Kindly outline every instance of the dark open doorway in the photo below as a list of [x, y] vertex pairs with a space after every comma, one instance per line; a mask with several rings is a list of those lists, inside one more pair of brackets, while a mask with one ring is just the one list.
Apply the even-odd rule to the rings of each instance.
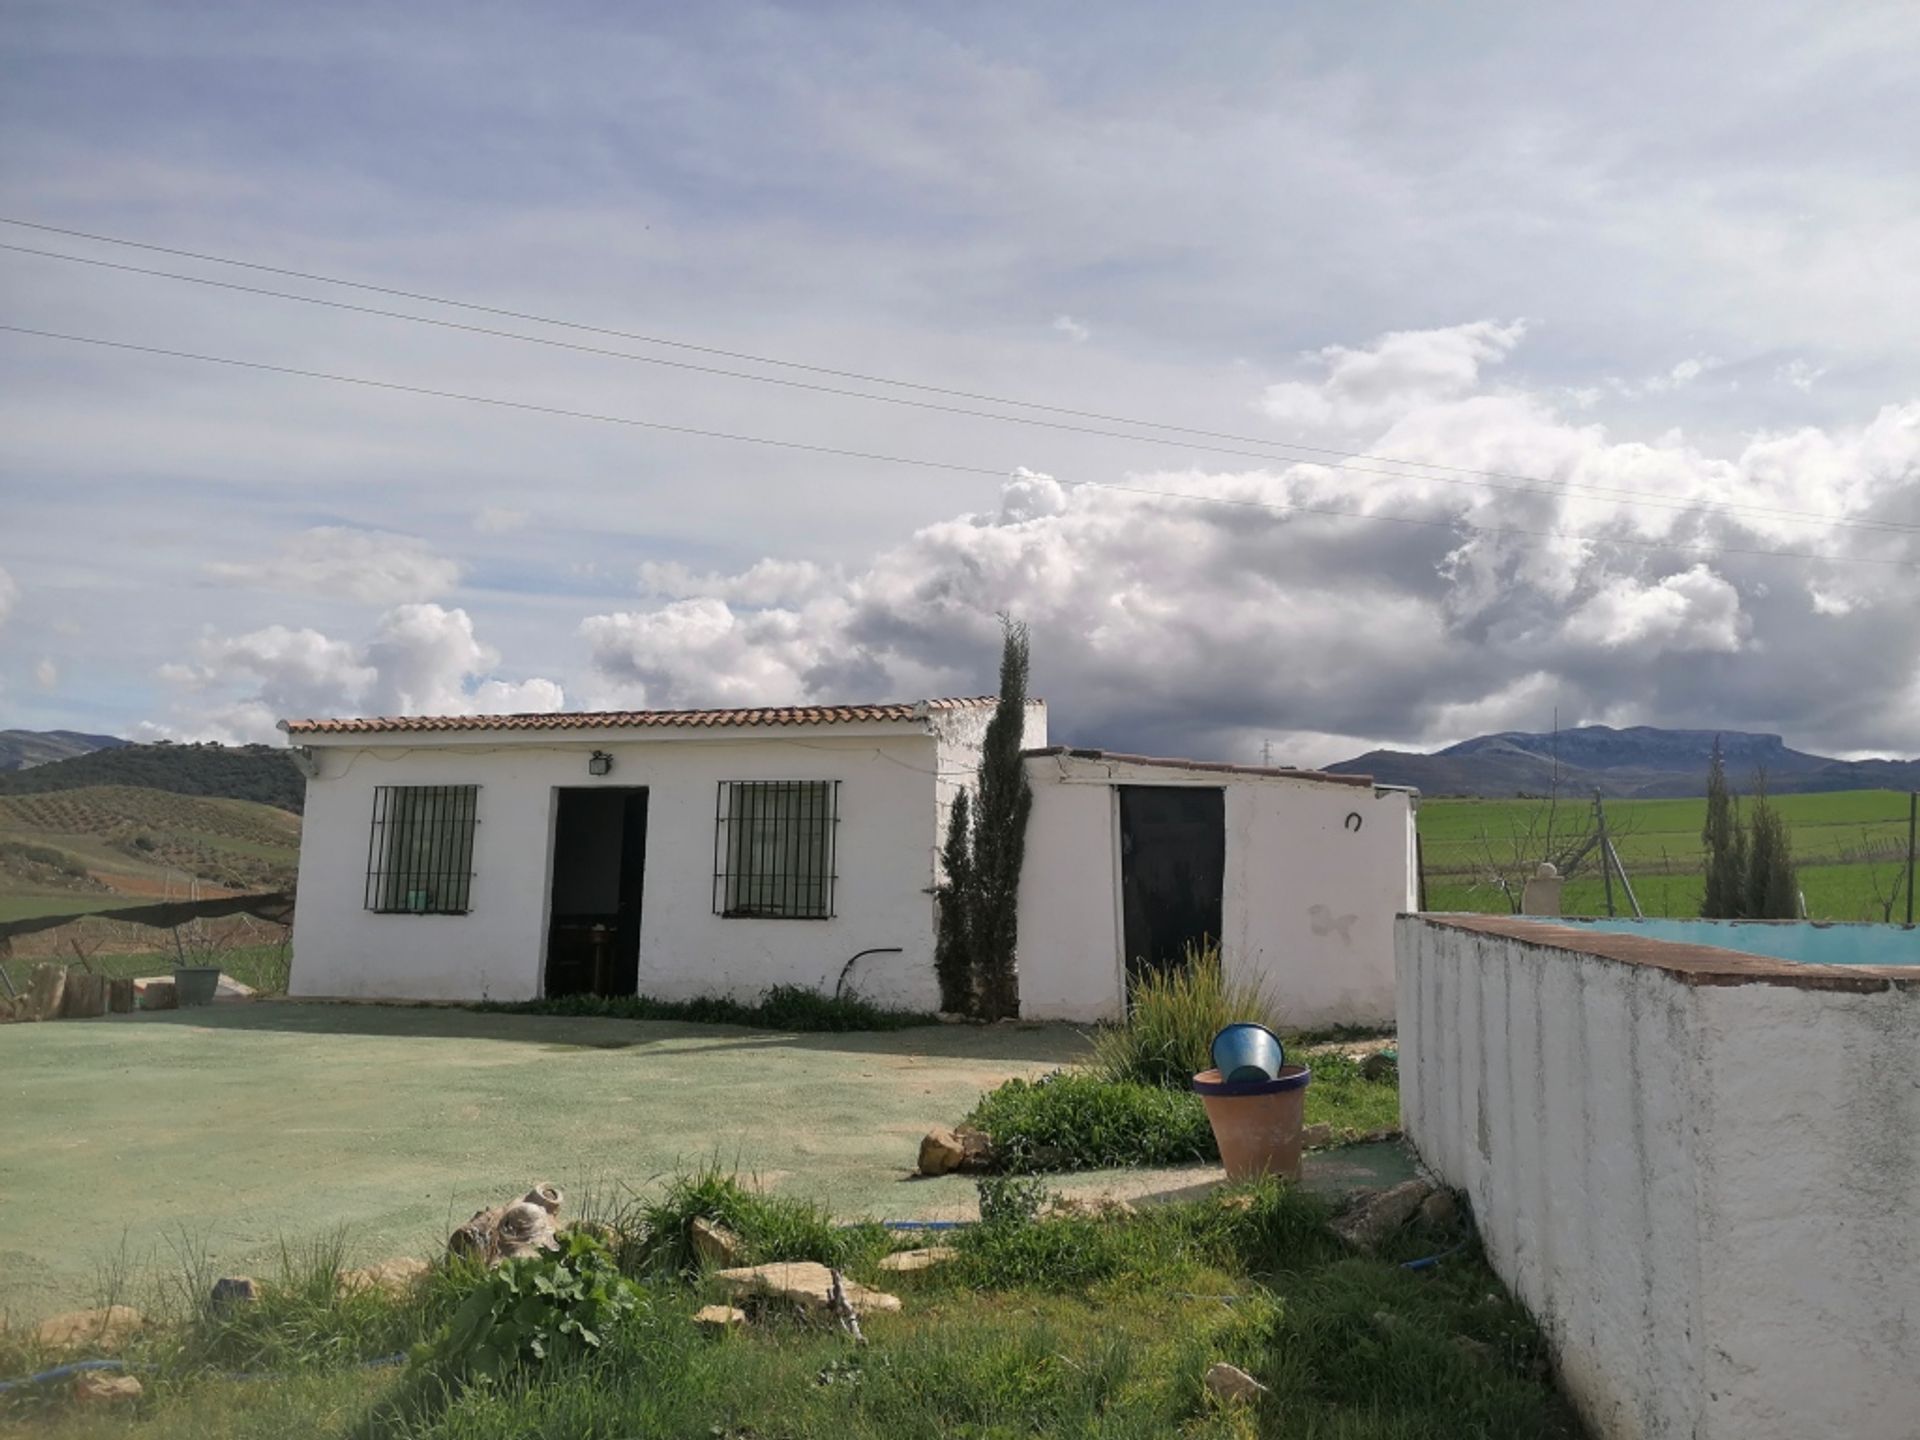
[[558, 790], [545, 992], [549, 997], [576, 994], [629, 995], [636, 993], [647, 829], [648, 792], [643, 788], [600, 787], [589, 789], [565, 788]]
[[1221, 935], [1225, 847], [1223, 791], [1215, 788], [1119, 786], [1123, 935], [1129, 980], [1145, 968], [1166, 969], [1178, 964], [1185, 946]]

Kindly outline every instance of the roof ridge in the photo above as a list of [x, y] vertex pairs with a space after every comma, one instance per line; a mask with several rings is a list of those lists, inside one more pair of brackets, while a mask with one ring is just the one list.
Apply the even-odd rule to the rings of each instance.
[[279, 721], [279, 728], [290, 735], [359, 733], [651, 728], [713, 728], [741, 725], [816, 725], [840, 723], [905, 721], [923, 717], [928, 711], [983, 707], [997, 704], [997, 696], [947, 696], [908, 701], [866, 702], [645, 710], [565, 711], [426, 716], [322, 717]]

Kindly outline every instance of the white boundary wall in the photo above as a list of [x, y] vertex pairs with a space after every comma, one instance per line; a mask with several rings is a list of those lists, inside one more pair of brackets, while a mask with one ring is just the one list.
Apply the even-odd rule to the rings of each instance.
[[1492, 1264], [1548, 1330], [1567, 1388], [1599, 1436], [1696, 1440], [1911, 1440], [1920, 1433], [1920, 972], [1808, 966], [1525, 922], [1406, 916], [1397, 925], [1403, 1123], [1429, 1166], [1470, 1197]]
[[1083, 1021], [1117, 1018], [1124, 1011], [1125, 961], [1122, 937], [1118, 785], [1202, 787], [1225, 791], [1226, 848], [1221, 939], [1229, 970], [1250, 968], [1278, 998], [1290, 1025], [1390, 1023], [1395, 1015], [1393, 917], [1415, 905], [1413, 806], [1409, 793], [1320, 779], [1067, 753], [1029, 756], [1027, 769], [1034, 793], [1020, 893], [1019, 967], [1023, 1017]]

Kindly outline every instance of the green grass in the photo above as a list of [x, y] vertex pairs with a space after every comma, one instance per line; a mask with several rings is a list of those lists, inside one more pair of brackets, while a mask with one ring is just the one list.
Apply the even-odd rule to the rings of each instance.
[[773, 986], [750, 1003], [719, 996], [669, 1002], [642, 996], [605, 997], [580, 995], [512, 1002], [478, 1002], [466, 1008], [479, 1012], [739, 1025], [795, 1033], [839, 1033], [863, 1031], [895, 1031], [940, 1023], [935, 1015], [879, 1007], [857, 997], [836, 998], [802, 986]]
[[[1573, 1440], [1580, 1428], [1547, 1382], [1543, 1337], [1485, 1267], [1465, 1230], [1408, 1230], [1379, 1258], [1348, 1255], [1328, 1232], [1326, 1201], [1266, 1184], [1248, 1191], [1241, 1209], [1210, 1197], [1115, 1219], [1008, 1220], [955, 1233], [958, 1261], [917, 1275], [881, 1275], [874, 1252], [853, 1261], [852, 1275], [902, 1295], [902, 1312], [868, 1316], [865, 1347], [834, 1329], [767, 1308], [745, 1332], [708, 1337], [689, 1322], [691, 1309], [715, 1295], [702, 1278], [633, 1266], [643, 1302], [597, 1337], [601, 1344], [469, 1386], [447, 1379], [424, 1350], [410, 1371], [361, 1368], [392, 1349], [440, 1332], [471, 1278], [445, 1271], [408, 1300], [330, 1297], [322, 1255], [289, 1267], [287, 1293], [233, 1319], [180, 1303], [126, 1357], [143, 1365], [148, 1394], [131, 1413], [73, 1407], [58, 1390], [0, 1402], [0, 1416], [50, 1440], [221, 1440], [290, 1435], [425, 1440], [655, 1436], [861, 1440], [1052, 1435], [1098, 1440], [1234, 1440], [1259, 1434], [1346, 1440]], [[1201, 1376], [1217, 1360], [1240, 1365], [1272, 1390], [1251, 1406], [1222, 1404], [1205, 1393]], [[46, 1359], [0, 1340], [0, 1369], [10, 1376]], [[240, 1383], [222, 1373], [248, 1356], [276, 1374]], [[1435, 1269], [1409, 1273], [1396, 1262], [1462, 1245]], [[711, 1176], [682, 1184], [681, 1198], [712, 1191]]]
[[[1772, 802], [1786, 820], [1811, 917], [1828, 920], [1881, 920], [1884, 915], [1874, 903], [1874, 877], [1886, 894], [1904, 866], [1908, 801], [1906, 794], [1882, 789], [1773, 797]], [[1418, 814], [1429, 909], [1504, 912], [1509, 908], [1505, 895], [1476, 877], [1488, 840], [1500, 860], [1511, 860], [1513, 834], [1523, 833], [1544, 807], [1532, 800], [1432, 800], [1423, 800]], [[1697, 916], [1701, 890], [1703, 798], [1605, 801], [1608, 827], [1647, 915]], [[1567, 885], [1562, 906], [1568, 914], [1605, 914], [1603, 887], [1597, 871], [1586, 865]], [[1557, 830], [1582, 823], [1591, 802], [1574, 799], [1561, 802]], [[1616, 909], [1631, 912], [1616, 886]]]

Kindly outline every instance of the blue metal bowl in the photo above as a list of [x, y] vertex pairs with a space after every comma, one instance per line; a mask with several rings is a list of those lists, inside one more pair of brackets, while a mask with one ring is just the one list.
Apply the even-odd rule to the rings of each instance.
[[1211, 1043], [1210, 1054], [1221, 1076], [1230, 1083], [1272, 1079], [1278, 1074], [1285, 1058], [1283, 1045], [1277, 1036], [1265, 1026], [1252, 1022], [1240, 1022], [1225, 1027], [1216, 1034]]

